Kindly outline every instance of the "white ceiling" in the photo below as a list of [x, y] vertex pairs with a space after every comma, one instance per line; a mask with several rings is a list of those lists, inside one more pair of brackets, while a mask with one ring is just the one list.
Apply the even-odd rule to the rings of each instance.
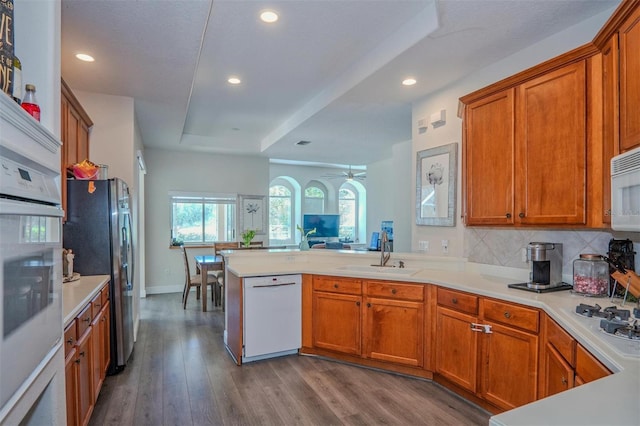
[[[618, 4], [619, 0], [319, 0], [253, 1], [241, 0], [62, 0], [62, 76], [73, 89], [134, 98], [136, 115], [145, 147], [229, 154], [258, 155], [281, 160], [363, 165], [388, 157], [393, 144], [411, 139], [411, 102], [546, 37]], [[263, 24], [257, 17], [264, 8], [277, 11], [281, 17], [276, 24]], [[73, 57], [78, 51], [92, 54], [97, 61], [83, 64]], [[399, 83], [408, 75], [418, 79], [416, 86], [406, 87]], [[225, 80], [233, 74], [243, 79], [242, 85], [232, 86]], [[303, 148], [294, 144], [302, 139], [313, 142]]]

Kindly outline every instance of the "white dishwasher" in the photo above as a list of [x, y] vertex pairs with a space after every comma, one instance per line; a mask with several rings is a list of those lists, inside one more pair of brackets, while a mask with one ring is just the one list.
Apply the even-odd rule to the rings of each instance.
[[288, 275], [253, 277], [244, 278], [244, 307], [243, 336], [244, 344], [242, 362], [249, 362], [279, 356], [296, 353], [301, 346], [301, 313], [302, 295], [301, 291], [302, 283], [301, 275]]

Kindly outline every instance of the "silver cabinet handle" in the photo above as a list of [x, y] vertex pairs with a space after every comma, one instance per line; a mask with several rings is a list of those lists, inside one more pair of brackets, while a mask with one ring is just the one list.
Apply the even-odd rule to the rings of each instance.
[[471, 327], [471, 331], [476, 332], [478, 332], [488, 334], [492, 334], [491, 327], [491, 325], [474, 323], [471, 323], [470, 326]]

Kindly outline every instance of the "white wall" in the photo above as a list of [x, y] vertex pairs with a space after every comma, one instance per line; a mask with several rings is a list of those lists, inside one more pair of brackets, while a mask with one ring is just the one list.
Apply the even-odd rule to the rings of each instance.
[[89, 152], [90, 160], [97, 164], [105, 164], [109, 166], [109, 178], [117, 177], [123, 179], [131, 188], [136, 186], [134, 162], [135, 158], [135, 124], [134, 99], [130, 97], [116, 96], [79, 91], [72, 88], [74, 94], [94, 123], [90, 136], [90, 147]]
[[410, 170], [414, 167], [412, 152], [412, 145], [411, 140], [393, 145], [391, 158], [372, 163], [367, 166], [367, 186], [368, 190], [367, 207], [367, 226], [369, 233], [380, 230], [382, 221], [392, 220], [394, 224], [394, 252], [410, 252], [412, 248], [411, 226], [412, 220], [412, 203], [411, 182]]
[[146, 148], [145, 155], [147, 174], [145, 178], [146, 274], [146, 293], [150, 294], [182, 291], [185, 279], [180, 250], [170, 248], [170, 206], [169, 191], [181, 191], [242, 194], [247, 195], [268, 195], [269, 177], [269, 159], [261, 157], [222, 155], [201, 153], [192, 153]]
[[[449, 239], [449, 256], [467, 256], [472, 260], [498, 264], [504, 264], [503, 256], [512, 255], [511, 259], [506, 263], [512, 266], [527, 267], [520, 261], [519, 251], [513, 252], [514, 248], [503, 242], [508, 241], [516, 241], [520, 245], [530, 237], [515, 230], [497, 230], [470, 228], [466, 233], [460, 217], [461, 211], [461, 162], [462, 120], [457, 117], [458, 99], [462, 96], [591, 41], [613, 11], [612, 9], [546, 39], [503, 60], [493, 64], [415, 103], [412, 112], [413, 155], [422, 150], [455, 142], [459, 144], [456, 226], [451, 228], [415, 225], [415, 212], [412, 213], [412, 249], [417, 250], [419, 241], [429, 241], [430, 250], [428, 254], [441, 255], [441, 239]], [[572, 243], [572, 253], [586, 247], [603, 252], [603, 242], [608, 240], [609, 234], [581, 234], [579, 239], [575, 234], [568, 231], [567, 235], [555, 234], [546, 238], [577, 240]], [[438, 128], [429, 127], [426, 133], [418, 134], [417, 121], [441, 109], [446, 109], [446, 124]], [[412, 167], [412, 204], [415, 205], [415, 171]], [[565, 255], [565, 265], [569, 268], [571, 257]]]

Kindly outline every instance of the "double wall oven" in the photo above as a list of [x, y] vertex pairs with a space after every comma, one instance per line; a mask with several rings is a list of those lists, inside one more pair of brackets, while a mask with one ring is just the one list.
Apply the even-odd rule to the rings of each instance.
[[[62, 351], [62, 211], [60, 204], [59, 142], [53, 135], [18, 109], [16, 105], [0, 96], [0, 116], [1, 120], [0, 145], [0, 339], [0, 423], [22, 421], [42, 399], [53, 382], [60, 383], [59, 364], [55, 359]], [[42, 419], [57, 423], [46, 415]]]

